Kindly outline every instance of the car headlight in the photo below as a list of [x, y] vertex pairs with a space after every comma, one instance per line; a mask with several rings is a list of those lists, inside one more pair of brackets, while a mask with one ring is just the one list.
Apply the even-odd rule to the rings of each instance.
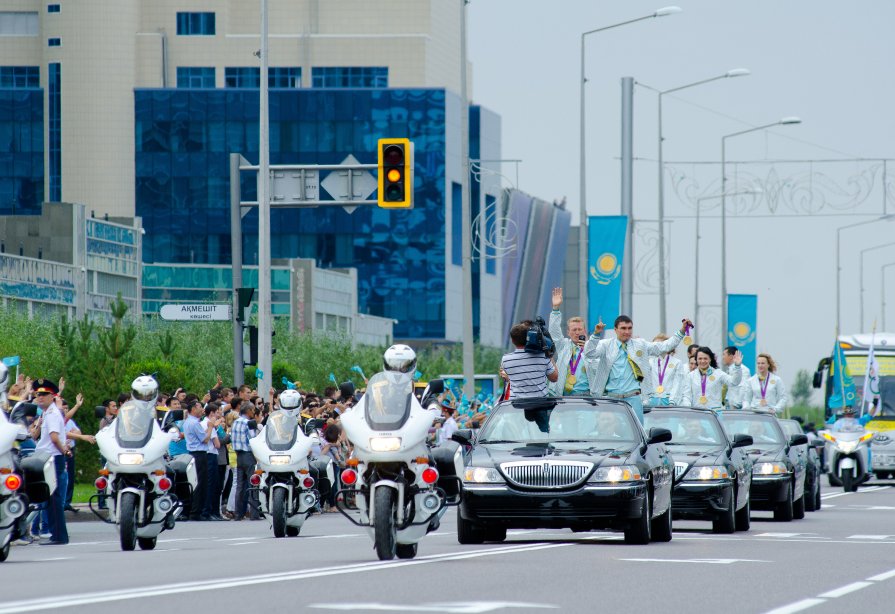
[[769, 462], [761, 462], [755, 464], [753, 467], [753, 475], [762, 476], [786, 474], [789, 473], [788, 469], [783, 463]]
[[847, 454], [853, 452], [857, 448], [858, 442], [856, 441], [838, 441], [837, 446], [842, 452]]
[[729, 474], [726, 467], [722, 466], [702, 466], [700, 467], [695, 467], [689, 471], [683, 479], [686, 481], [709, 480], [729, 479]]
[[139, 465], [143, 463], [144, 459], [144, 455], [141, 453], [120, 453], [118, 456], [118, 464], [123, 465]]
[[464, 475], [464, 481], [472, 483], [502, 483], [505, 481], [500, 474], [495, 468], [473, 467], [466, 467]]
[[604, 467], [598, 468], [592, 475], [588, 482], [612, 482], [610, 483], [636, 481], [642, 479], [641, 473], [637, 467], [633, 465], [618, 465], [620, 466]]
[[369, 441], [371, 450], [377, 452], [383, 452], [398, 451], [401, 446], [401, 437], [372, 437]]
[[269, 455], [269, 464], [274, 465], [287, 465], [291, 463], [291, 455]]

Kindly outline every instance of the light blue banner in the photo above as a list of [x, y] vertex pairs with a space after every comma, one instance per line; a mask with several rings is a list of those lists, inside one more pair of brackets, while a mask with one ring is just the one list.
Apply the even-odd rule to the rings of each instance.
[[624, 252], [627, 223], [627, 216], [588, 216], [588, 282], [587, 288], [589, 305], [587, 326], [591, 331], [600, 318], [611, 329], [615, 318], [619, 316], [622, 262]]
[[757, 348], [756, 336], [757, 318], [757, 295], [747, 294], [729, 294], [727, 298], [728, 302], [728, 328], [726, 345], [732, 345], [738, 348], [743, 354], [743, 362], [754, 374]]

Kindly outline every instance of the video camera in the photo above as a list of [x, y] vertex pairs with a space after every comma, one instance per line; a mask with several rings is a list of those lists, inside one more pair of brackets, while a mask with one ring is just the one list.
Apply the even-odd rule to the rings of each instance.
[[552, 358], [555, 352], [555, 345], [545, 323], [544, 319], [538, 315], [528, 331], [524, 351], [530, 353], [542, 353], [548, 358]]

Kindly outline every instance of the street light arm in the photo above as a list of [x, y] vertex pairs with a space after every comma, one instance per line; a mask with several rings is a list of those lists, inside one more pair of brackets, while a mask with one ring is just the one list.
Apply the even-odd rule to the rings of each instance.
[[711, 82], [727, 78], [730, 78], [726, 72], [725, 74], [713, 77], [688, 84], [681, 86], [669, 89], [659, 92], [660, 95], [668, 94], [700, 85]]
[[588, 35], [612, 29], [641, 21], [658, 17], [655, 13], [647, 15], [610, 25], [584, 32], [581, 34], [582, 39]]
[[737, 132], [722, 136], [722, 142], [726, 139], [766, 129], [779, 125], [779, 122], [775, 122], [763, 125]]

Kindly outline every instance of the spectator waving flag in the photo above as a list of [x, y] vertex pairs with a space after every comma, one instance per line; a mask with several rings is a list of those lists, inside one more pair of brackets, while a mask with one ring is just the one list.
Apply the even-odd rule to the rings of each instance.
[[880, 391], [879, 370], [879, 366], [875, 356], [875, 352], [874, 348], [875, 342], [875, 323], [874, 327], [869, 351], [862, 395], [862, 403], [861, 414], [863, 415], [864, 411], [873, 407], [873, 401], [879, 398]]
[[829, 401], [829, 407], [833, 409], [841, 409], [847, 407], [853, 407], [856, 400], [856, 390], [845, 359], [844, 352], [838, 340], [838, 334], [835, 345], [830, 370], [832, 378], [832, 391]]
[[329, 375], [329, 380], [332, 381], [333, 384], [338, 385], [336, 378], [333, 372], [332, 371]]

